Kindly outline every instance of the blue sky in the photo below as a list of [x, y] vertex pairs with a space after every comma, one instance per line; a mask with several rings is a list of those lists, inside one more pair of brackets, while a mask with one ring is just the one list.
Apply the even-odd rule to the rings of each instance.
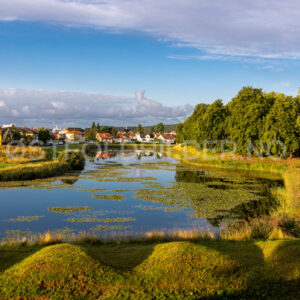
[[[162, 4], [158, 0], [90, 1], [35, 0], [35, 4], [28, 0], [14, 0], [8, 1], [0, 0], [0, 116], [5, 123], [11, 121], [21, 125], [25, 123], [29, 126], [50, 126], [54, 121], [62, 126], [87, 126], [92, 119], [106, 124], [119, 125], [153, 124], [160, 121], [172, 123], [184, 120], [192, 111], [193, 106], [201, 102], [209, 103], [219, 98], [227, 102], [244, 86], [249, 85], [269, 91], [275, 91], [296, 95], [299, 85], [300, 42], [296, 41], [300, 23], [296, 8], [300, 11], [300, 4], [292, 0], [287, 2], [283, 12], [281, 2], [267, 0], [263, 8], [259, 1], [244, 1], [242, 6], [233, 0], [227, 2], [228, 8], [219, 0], [214, 5], [209, 1], [187, 0], [185, 4], [176, 0], [170, 0]], [[263, 22], [260, 14], [265, 9]]]

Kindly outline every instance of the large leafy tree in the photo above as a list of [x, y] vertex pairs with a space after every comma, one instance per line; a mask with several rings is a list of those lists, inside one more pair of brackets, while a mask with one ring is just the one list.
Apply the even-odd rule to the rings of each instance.
[[43, 142], [44, 143], [45, 143], [51, 139], [51, 135], [49, 130], [44, 128], [41, 128], [38, 133], [38, 140]]
[[194, 141], [201, 144], [206, 138], [206, 136], [204, 130], [203, 131], [204, 125], [204, 117], [205, 113], [208, 108], [209, 104], [198, 104], [195, 108], [193, 113], [184, 123], [182, 133], [184, 141], [188, 142], [192, 142]]
[[264, 126], [264, 121], [274, 101], [273, 97], [268, 96], [263, 93], [261, 89], [257, 89], [250, 87], [244, 87], [232, 101], [228, 104], [229, 116], [227, 119], [227, 130], [229, 139], [237, 143], [237, 149], [240, 154], [248, 154], [248, 147], [249, 143], [253, 144], [255, 147], [259, 147], [260, 142], [259, 141], [262, 135]]
[[98, 132], [96, 128], [92, 128], [88, 129], [85, 131], [85, 135], [86, 139], [87, 140], [91, 141], [96, 140], [96, 136], [97, 132]]
[[217, 100], [210, 105], [209, 105], [203, 117], [203, 121], [204, 123], [202, 128], [203, 134], [208, 140], [221, 140], [225, 138], [226, 136], [225, 128], [225, 124], [226, 118], [228, 114], [228, 108], [223, 105], [222, 100]]
[[159, 133], [164, 133], [164, 127], [163, 122], [162, 124], [161, 122], [157, 124], [156, 127], [156, 132]]
[[183, 125], [184, 124], [181, 123], [177, 124], [176, 129], [176, 142], [178, 143], [182, 143], [184, 141], [183, 134]]
[[136, 132], [137, 131], [139, 133], [143, 133], [144, 131], [144, 130], [141, 124], [138, 124]]
[[[297, 126], [297, 122], [299, 122], [300, 108], [300, 97], [295, 98], [281, 94], [276, 94], [274, 104], [270, 110], [269, 114], [267, 116], [266, 121], [264, 125], [264, 133], [263, 138], [265, 142], [269, 144], [271, 153], [277, 155], [299, 155], [300, 147], [300, 130], [299, 123]], [[285, 147], [286, 153], [284, 153], [283, 143]]]

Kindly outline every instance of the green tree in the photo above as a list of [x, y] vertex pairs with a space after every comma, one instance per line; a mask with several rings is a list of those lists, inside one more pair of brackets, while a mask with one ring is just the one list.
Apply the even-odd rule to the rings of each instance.
[[227, 119], [227, 130], [229, 139], [237, 143], [237, 151], [242, 154], [247, 154], [250, 141], [255, 147], [259, 147], [259, 141], [263, 133], [264, 121], [274, 101], [273, 95], [267, 95], [263, 93], [261, 89], [255, 89], [251, 87], [244, 87], [232, 101], [228, 104], [229, 116]]
[[94, 123], [93, 121], [91, 128], [91, 129], [95, 129], [96, 127], [95, 121]]
[[138, 124], [136, 132], [137, 131], [139, 133], [143, 133], [144, 132], [143, 128], [141, 124]]
[[44, 143], [45, 143], [51, 139], [50, 131], [47, 129], [43, 128], [39, 130], [38, 135], [38, 140], [43, 142]]
[[222, 100], [217, 100], [210, 105], [209, 105], [204, 115], [204, 125], [203, 130], [204, 130], [206, 134], [206, 138], [212, 140], [220, 140], [225, 138], [225, 123], [228, 112], [227, 107], [223, 106]]
[[156, 127], [152, 126], [150, 128], [150, 134], [153, 134], [155, 132], [155, 128]]
[[283, 148], [280, 143], [274, 141], [279, 141], [285, 145], [286, 149], [286, 156], [289, 155], [295, 156], [299, 155], [300, 149], [300, 130], [299, 123], [297, 126], [297, 122], [299, 122], [300, 108], [300, 97], [295, 98], [281, 94], [275, 94], [275, 102], [267, 116], [266, 121], [264, 127], [264, 133], [263, 137], [264, 141], [270, 145], [273, 144], [270, 150], [272, 154], [279, 155], [283, 155]]
[[181, 143], [184, 142], [183, 133], [183, 125], [184, 124], [181, 123], [177, 124], [176, 129], [176, 141], [177, 143]]
[[183, 123], [182, 137], [184, 141], [194, 141], [200, 144], [202, 144], [205, 139], [206, 141], [206, 133], [203, 129], [205, 124], [204, 123], [204, 116], [209, 105], [207, 104], [197, 104], [195, 108], [193, 114]]
[[117, 130], [114, 126], [113, 128], [112, 126], [111, 133], [113, 136], [117, 136], [118, 131]]
[[93, 128], [86, 130], [85, 133], [86, 140], [91, 141], [96, 140], [97, 129], [96, 128]]
[[162, 124], [161, 122], [157, 124], [156, 127], [156, 132], [159, 133], [164, 133], [164, 127], [163, 122]]
[[100, 123], [98, 122], [96, 127], [98, 131], [101, 129]]
[[107, 126], [103, 126], [100, 128], [100, 132], [105, 133], [111, 133], [111, 128], [110, 130]]

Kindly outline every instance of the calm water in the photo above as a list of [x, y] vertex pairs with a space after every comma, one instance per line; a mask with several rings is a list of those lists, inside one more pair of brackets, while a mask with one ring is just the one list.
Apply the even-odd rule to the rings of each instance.
[[58, 178], [24, 183], [13, 183], [3, 184], [0, 188], [0, 237], [19, 232], [36, 233], [51, 230], [93, 231], [103, 235], [115, 232], [144, 232], [155, 230], [191, 229], [202, 227], [217, 231], [219, 226], [242, 219], [248, 219], [263, 214], [267, 214], [278, 206], [277, 200], [272, 197], [272, 190], [283, 183], [279, 180], [246, 176], [242, 174], [212, 170], [200, 170], [180, 163], [159, 153], [149, 152], [112, 151], [98, 153], [95, 159], [86, 163], [85, 170], [80, 174], [72, 174]]

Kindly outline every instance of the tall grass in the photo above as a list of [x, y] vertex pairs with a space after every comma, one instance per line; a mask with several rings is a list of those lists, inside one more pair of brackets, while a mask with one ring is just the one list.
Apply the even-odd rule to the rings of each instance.
[[300, 168], [300, 159], [294, 159], [290, 160], [265, 158], [251, 157], [245, 157], [233, 154], [223, 153], [217, 153], [205, 151], [199, 151], [193, 146], [189, 146], [177, 145], [174, 147], [169, 149], [169, 155], [188, 164], [201, 167], [206, 166], [210, 166], [234, 170], [247, 170], [251, 171], [274, 172], [282, 174], [287, 171], [290, 167], [299, 166]]
[[29, 162], [35, 160], [41, 160], [45, 159], [45, 154], [44, 150], [40, 147], [34, 147], [26, 146], [28, 147], [20, 146], [11, 146], [7, 145], [9, 146], [0, 146], [0, 163], [7, 163], [5, 164], [14, 163], [24, 163]]
[[0, 181], [15, 181], [28, 180], [39, 179], [56, 176], [62, 175], [66, 172], [71, 170], [69, 164], [57, 161], [53, 161], [51, 162], [45, 162], [32, 164], [18, 165], [17, 166], [0, 169]]

